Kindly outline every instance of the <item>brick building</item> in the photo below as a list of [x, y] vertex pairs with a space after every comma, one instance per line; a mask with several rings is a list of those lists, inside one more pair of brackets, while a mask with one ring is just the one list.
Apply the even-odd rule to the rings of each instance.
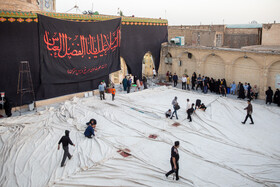
[[218, 47], [240, 48], [244, 46], [257, 45], [261, 45], [262, 29], [262, 24], [239, 24], [237, 25], [210, 25], [188, 26], [169, 26], [168, 30], [169, 34], [169, 40], [177, 36], [185, 36], [185, 45], [190, 46], [195, 46]]

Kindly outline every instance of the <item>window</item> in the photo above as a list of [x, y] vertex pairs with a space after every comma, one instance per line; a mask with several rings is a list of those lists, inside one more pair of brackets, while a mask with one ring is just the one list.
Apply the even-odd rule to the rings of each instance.
[[216, 34], [216, 45], [217, 47], [221, 47], [222, 45], [222, 34]]

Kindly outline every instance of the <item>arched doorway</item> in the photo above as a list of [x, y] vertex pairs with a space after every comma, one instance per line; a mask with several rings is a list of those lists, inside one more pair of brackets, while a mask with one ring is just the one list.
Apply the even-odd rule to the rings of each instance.
[[165, 60], [165, 64], [170, 64], [171, 66], [172, 62], [172, 56], [169, 52], [165, 57], [164, 62]]
[[204, 76], [207, 76], [211, 78], [211, 77], [215, 79], [221, 79], [225, 78], [225, 65], [223, 59], [219, 56], [215, 54], [211, 54], [207, 56], [204, 65]]
[[236, 83], [240, 82], [244, 83], [246, 82], [251, 84], [251, 86], [254, 85], [260, 86], [260, 69], [258, 64], [251, 58], [249, 58], [241, 57], [237, 59], [233, 65], [233, 81], [237, 82]]
[[279, 83], [280, 75], [280, 61], [276, 61], [278, 62], [274, 62], [269, 68], [268, 71], [268, 75], [267, 86], [271, 86], [274, 92], [277, 88], [280, 89], [280, 81]]
[[116, 72], [112, 73], [110, 76], [111, 81], [115, 84], [118, 84], [122, 82], [123, 78], [127, 75], [128, 75], [128, 69], [125, 61], [124, 58], [121, 57], [120, 59], [121, 63], [121, 70]]
[[142, 62], [142, 74], [148, 77], [154, 76], [153, 75], [153, 68], [155, 68], [154, 60], [151, 52], [147, 52], [144, 56]]

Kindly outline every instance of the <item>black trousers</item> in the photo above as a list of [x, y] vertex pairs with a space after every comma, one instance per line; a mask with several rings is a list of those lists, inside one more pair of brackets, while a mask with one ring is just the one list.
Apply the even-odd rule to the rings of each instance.
[[130, 93], [130, 86], [128, 86], [127, 89], [127, 93]]
[[196, 88], [197, 91], [199, 86], [200, 87], [202, 91], [203, 89], [203, 87], [202, 82], [198, 82]]
[[177, 80], [174, 80], [174, 87], [178, 86], [177, 85]]
[[247, 114], [244, 121], [245, 124], [248, 118], [249, 117], [251, 121], [251, 123], [254, 123], [251, 115], [249, 114]]
[[195, 82], [192, 82], [192, 90], [194, 90], [195, 86]]
[[100, 98], [102, 101], [102, 97], [105, 101], [105, 96], [104, 91], [100, 91]]
[[186, 90], [186, 82], [182, 82], [182, 89]]
[[67, 157], [68, 157], [70, 160], [71, 156], [69, 152], [69, 147], [67, 146], [63, 146], [64, 153], [63, 158], [61, 164], [61, 166], [63, 166], [65, 162]]
[[112, 101], [114, 101], [115, 94], [112, 94]]
[[187, 110], [187, 114], [188, 114], [187, 120], [188, 118], [190, 122], [192, 121], [191, 114], [192, 114], [190, 110]]
[[143, 82], [144, 88], [145, 89], [147, 89], [147, 82]]
[[179, 178], [179, 165], [177, 161], [176, 164], [177, 167], [175, 171], [174, 166], [172, 159], [171, 157], [170, 162], [171, 166], [171, 170], [167, 173], [166, 174], [167, 177], [171, 174], [175, 172], [176, 176], [176, 180], [180, 179]]

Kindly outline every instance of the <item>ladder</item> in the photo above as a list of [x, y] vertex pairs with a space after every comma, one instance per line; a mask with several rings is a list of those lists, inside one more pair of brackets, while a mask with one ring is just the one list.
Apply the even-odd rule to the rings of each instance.
[[35, 93], [33, 88], [33, 84], [30, 69], [29, 62], [27, 61], [20, 61], [19, 68], [18, 83], [17, 90], [17, 94], [20, 94], [20, 116], [21, 114], [21, 107], [23, 102], [23, 98], [24, 94], [29, 93], [31, 94], [34, 104], [34, 107], [36, 108], [36, 112], [37, 110], [35, 103]]

